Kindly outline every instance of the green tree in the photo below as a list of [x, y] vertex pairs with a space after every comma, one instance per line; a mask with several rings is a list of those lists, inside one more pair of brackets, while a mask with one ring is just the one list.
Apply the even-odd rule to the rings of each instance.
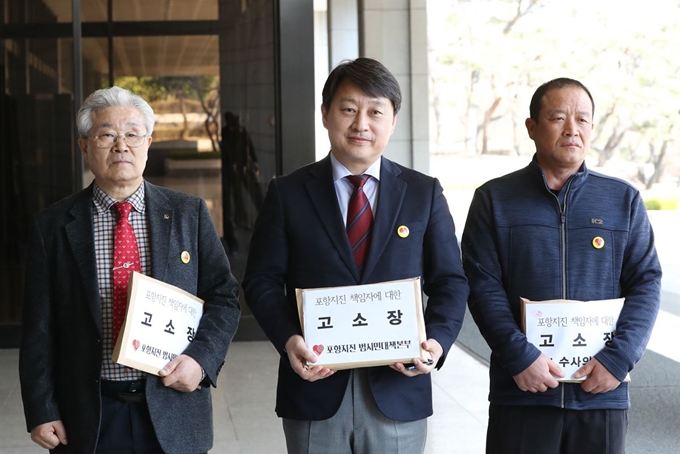
[[156, 78], [148, 77], [122, 76], [114, 79], [114, 85], [116, 85], [126, 89], [142, 97], [148, 102], [153, 102], [166, 99], [168, 93], [166, 89], [158, 83]]
[[141, 77], [127, 76], [116, 78], [114, 83], [141, 96], [149, 102], [177, 99], [183, 119], [181, 137], [185, 139], [189, 137], [189, 124], [187, 116], [186, 100], [195, 99], [199, 102], [206, 116], [204, 127], [206, 134], [211, 140], [213, 151], [219, 151], [219, 114], [220, 110], [219, 99], [218, 78], [214, 76], [178, 76], [156, 77]]

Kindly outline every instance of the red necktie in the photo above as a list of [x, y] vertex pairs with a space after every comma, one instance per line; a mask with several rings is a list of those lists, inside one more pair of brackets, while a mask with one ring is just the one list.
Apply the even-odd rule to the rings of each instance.
[[127, 294], [129, 278], [132, 271], [136, 271], [141, 272], [141, 265], [138, 247], [134, 231], [127, 218], [133, 206], [128, 202], [118, 202], [113, 205], [117, 210], [119, 217], [114, 233], [114, 252], [113, 275], [113, 345], [115, 346], [119, 332], [125, 319], [127, 304]]
[[361, 273], [363, 269], [370, 245], [373, 216], [369, 202], [363, 188], [370, 175], [359, 175], [359, 176], [354, 175], [346, 176], [354, 187], [349, 203], [348, 208], [346, 229], [356, 265]]

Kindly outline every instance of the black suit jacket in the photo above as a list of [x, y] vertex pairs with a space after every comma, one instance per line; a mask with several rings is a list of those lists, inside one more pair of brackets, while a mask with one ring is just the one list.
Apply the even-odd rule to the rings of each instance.
[[[382, 158], [378, 198], [371, 243], [363, 277], [354, 262], [334, 187], [330, 156], [302, 168], [289, 175], [272, 180], [254, 229], [243, 286], [247, 303], [266, 334], [280, 353], [276, 411], [279, 416], [292, 419], [321, 420], [333, 416], [339, 407], [349, 378], [349, 371], [339, 371], [328, 378], [311, 383], [300, 378], [290, 367], [284, 345], [291, 336], [301, 332], [296, 306], [295, 289], [366, 284], [422, 276], [424, 291], [428, 296], [425, 318], [427, 337], [436, 339], [447, 353], [455, 340], [462, 325], [468, 289], [462, 266], [452, 218], [440, 185], [437, 180]], [[390, 419], [406, 421], [421, 419], [432, 414], [431, 381], [429, 374], [410, 378], [385, 366], [370, 368], [369, 375], [371, 391], [380, 410]], [[397, 227], [406, 225], [411, 232], [405, 239], [397, 235]], [[443, 356], [438, 367], [445, 361]]]
[[[28, 431], [39, 424], [62, 419], [70, 444], [61, 447], [59, 452], [93, 453], [95, 449], [101, 414], [100, 379], [102, 358], [101, 339], [101, 309], [94, 242], [92, 211], [92, 186], [59, 202], [36, 216], [29, 238], [20, 360], [21, 389]], [[239, 318], [238, 284], [231, 273], [228, 261], [204, 201], [196, 197], [145, 183], [145, 197], [149, 223], [152, 277], [170, 283], [204, 299], [204, 313], [194, 340], [184, 353], [194, 358], [205, 370], [208, 382], [214, 386]], [[148, 375], [146, 389], [148, 408], [161, 446], [168, 453], [203, 453], [212, 447], [212, 411], [209, 385], [190, 393], [181, 393], [163, 386], [159, 377]], [[181, 261], [180, 254], [187, 250], [192, 259], [186, 264]]]

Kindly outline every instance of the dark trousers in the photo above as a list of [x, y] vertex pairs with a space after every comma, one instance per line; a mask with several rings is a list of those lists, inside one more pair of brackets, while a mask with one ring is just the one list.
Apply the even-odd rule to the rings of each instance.
[[625, 440], [628, 424], [627, 410], [573, 410], [542, 406], [503, 406], [491, 404], [489, 410], [489, 421], [487, 433], [486, 454], [625, 454]]
[[144, 380], [119, 382], [102, 380], [102, 417], [96, 454], [163, 454], [153, 427], [144, 395]]

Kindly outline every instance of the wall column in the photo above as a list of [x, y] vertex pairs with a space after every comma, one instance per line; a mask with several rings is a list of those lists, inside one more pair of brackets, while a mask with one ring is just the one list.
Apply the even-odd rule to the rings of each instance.
[[427, 21], [426, 0], [358, 0], [359, 12], [359, 39], [360, 55], [381, 61], [396, 77], [401, 87], [403, 99], [402, 107], [399, 113], [397, 127], [385, 152], [385, 156], [401, 164], [425, 173], [429, 173], [429, 103], [427, 41]]

